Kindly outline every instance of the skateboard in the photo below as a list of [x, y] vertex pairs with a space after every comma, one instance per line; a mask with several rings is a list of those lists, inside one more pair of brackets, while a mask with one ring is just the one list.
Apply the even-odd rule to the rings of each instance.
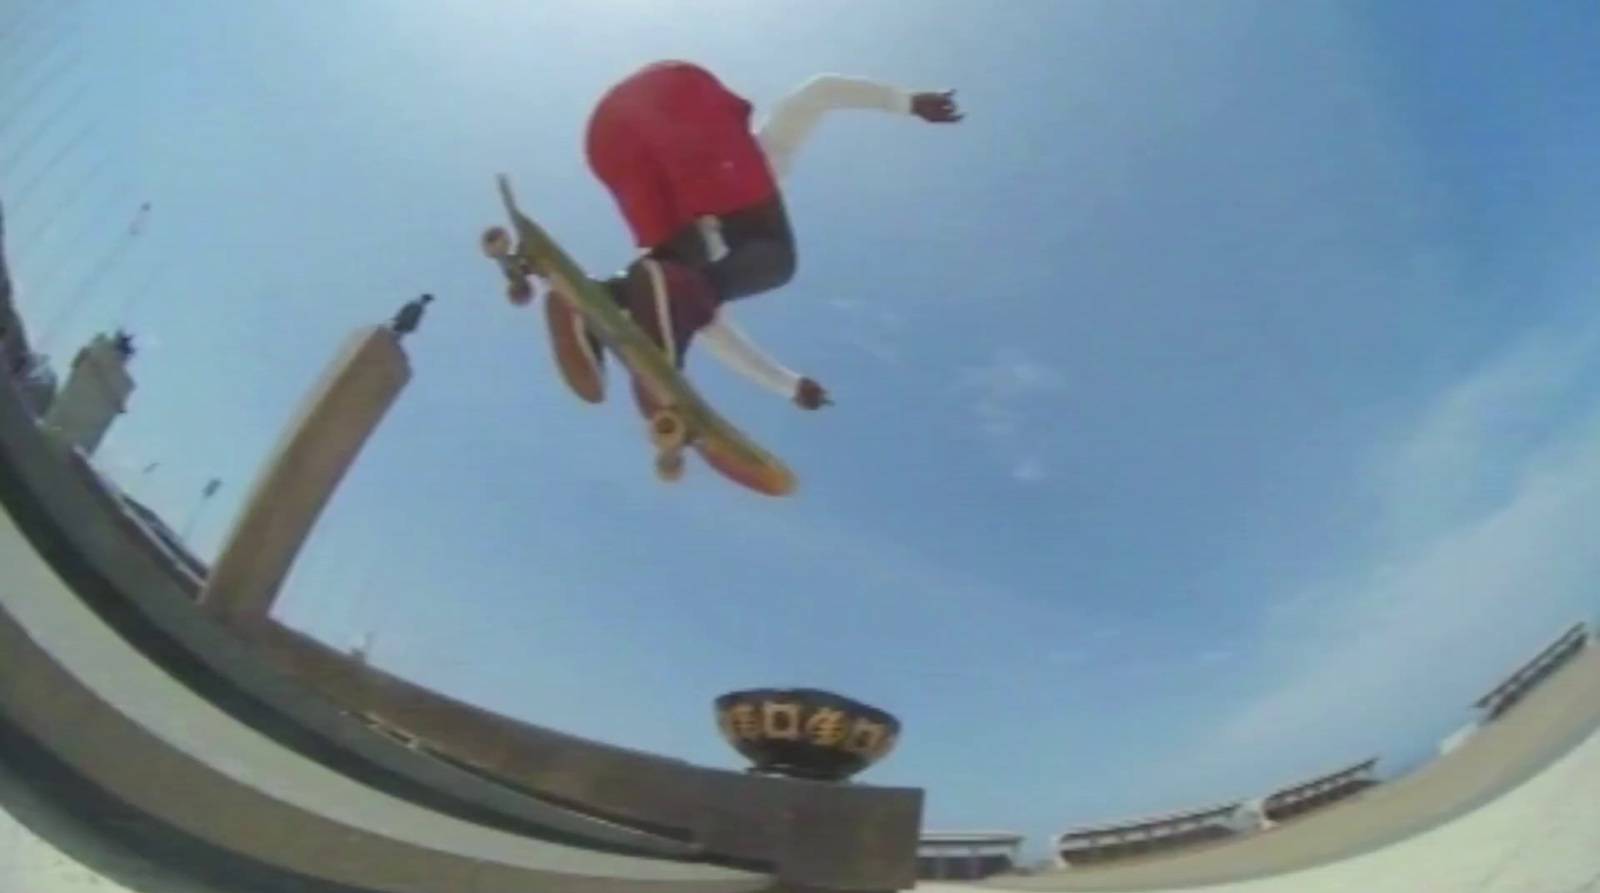
[[674, 367], [665, 354], [539, 224], [520, 210], [507, 175], [497, 176], [498, 191], [513, 230], [496, 225], [481, 233], [482, 252], [497, 264], [506, 279], [508, 295], [523, 302], [533, 295], [533, 278], [547, 282], [550, 292], [546, 300], [567, 300], [609, 352], [617, 357], [648, 393], [654, 405], [648, 417], [648, 438], [655, 452], [654, 463], [657, 478], [674, 483], [683, 475], [685, 452], [691, 448], [721, 474], [744, 487], [769, 496], [787, 496], [796, 488], [796, 477], [787, 466], [716, 412]]

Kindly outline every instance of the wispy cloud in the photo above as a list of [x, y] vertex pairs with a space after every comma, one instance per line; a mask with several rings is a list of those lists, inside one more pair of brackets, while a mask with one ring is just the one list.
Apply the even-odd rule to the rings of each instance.
[[1026, 483], [1031, 483], [1043, 480], [1047, 477], [1047, 471], [1042, 458], [1036, 455], [1029, 455], [1017, 461], [1012, 470], [1013, 477], [1019, 481]]
[[1409, 429], [1383, 450], [1370, 475], [1384, 494], [1373, 545], [1363, 561], [1334, 578], [1308, 581], [1263, 613], [1258, 631], [1262, 688], [1226, 716], [1198, 746], [1208, 777], [1217, 782], [1246, 776], [1264, 754], [1276, 754], [1299, 771], [1380, 750], [1396, 735], [1432, 734], [1461, 719], [1471, 701], [1573, 620], [1592, 615], [1600, 599], [1600, 555], [1591, 542], [1600, 518], [1600, 391], [1592, 387], [1600, 369], [1598, 325], [1533, 333], [1438, 396]]
[[1016, 348], [1001, 348], [984, 365], [966, 369], [959, 381], [960, 388], [973, 395], [979, 430], [1015, 479], [1025, 484], [1045, 480], [1049, 473], [1044, 444], [1027, 423], [1029, 414], [1038, 410], [1041, 399], [1063, 389], [1064, 383], [1059, 372]]
[[1375, 478], [1387, 495], [1384, 535], [1400, 542], [1423, 536], [1470, 515], [1485, 500], [1504, 499], [1526, 462], [1562, 439], [1563, 433], [1583, 421], [1582, 408], [1600, 372], [1600, 324], [1573, 328], [1550, 328], [1530, 334], [1496, 359], [1440, 396], [1408, 435], [1382, 453]]
[[1048, 662], [1062, 664], [1079, 664], [1094, 661], [1100, 662], [1099, 672], [1106, 672], [1106, 666], [1112, 659], [1126, 656], [1117, 641], [1120, 635], [1117, 630], [1107, 627], [1101, 627], [1088, 631], [1074, 634], [1074, 644], [1062, 645], [1047, 651], [1045, 657]]
[[897, 341], [904, 326], [904, 317], [894, 310], [846, 298], [833, 298], [828, 301], [829, 306], [847, 319], [833, 328], [838, 339], [844, 343], [867, 354], [880, 362], [892, 365], [900, 363], [904, 356]]

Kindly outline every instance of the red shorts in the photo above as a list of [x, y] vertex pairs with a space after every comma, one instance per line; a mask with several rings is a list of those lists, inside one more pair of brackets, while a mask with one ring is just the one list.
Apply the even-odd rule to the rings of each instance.
[[763, 151], [750, 129], [751, 104], [729, 90], [710, 72], [688, 62], [663, 62], [644, 67], [615, 86], [600, 100], [587, 125], [586, 152], [590, 167], [611, 192], [639, 247], [657, 247], [702, 216], [726, 214], [761, 204], [775, 195], [778, 189]]

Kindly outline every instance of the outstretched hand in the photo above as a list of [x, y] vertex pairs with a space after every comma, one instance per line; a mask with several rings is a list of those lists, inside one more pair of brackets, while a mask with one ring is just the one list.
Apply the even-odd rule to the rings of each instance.
[[822, 386], [814, 380], [807, 378], [802, 378], [796, 387], [793, 400], [800, 408], [807, 410], [815, 410], [832, 404], [832, 400]]
[[912, 113], [918, 117], [931, 123], [953, 123], [961, 121], [964, 117], [964, 113], [960, 111], [955, 100], [955, 89], [941, 92], [923, 92], [912, 95]]

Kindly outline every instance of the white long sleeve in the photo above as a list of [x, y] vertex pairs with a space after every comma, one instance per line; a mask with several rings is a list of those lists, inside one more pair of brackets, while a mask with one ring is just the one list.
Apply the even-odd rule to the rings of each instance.
[[720, 312], [714, 320], [696, 334], [701, 343], [729, 368], [786, 399], [793, 399], [802, 377], [782, 366], [762, 352]]
[[798, 151], [827, 112], [846, 109], [871, 110], [910, 115], [913, 93], [892, 86], [865, 79], [833, 75], [820, 75], [811, 79], [775, 105], [771, 114], [757, 129], [756, 136], [766, 155], [774, 175], [779, 178], [786, 176]]
[[[910, 115], [913, 94], [898, 88], [864, 79], [830, 75], [815, 76], [775, 105], [772, 114], [756, 129], [756, 137], [766, 155], [775, 179], [787, 175], [798, 151], [828, 111], [850, 109], [871, 110]], [[769, 358], [719, 312], [716, 318], [696, 335], [704, 346], [727, 367], [786, 399], [793, 399], [802, 377]], [[729, 251], [714, 217], [700, 220], [701, 233], [711, 260], [718, 260]]]

